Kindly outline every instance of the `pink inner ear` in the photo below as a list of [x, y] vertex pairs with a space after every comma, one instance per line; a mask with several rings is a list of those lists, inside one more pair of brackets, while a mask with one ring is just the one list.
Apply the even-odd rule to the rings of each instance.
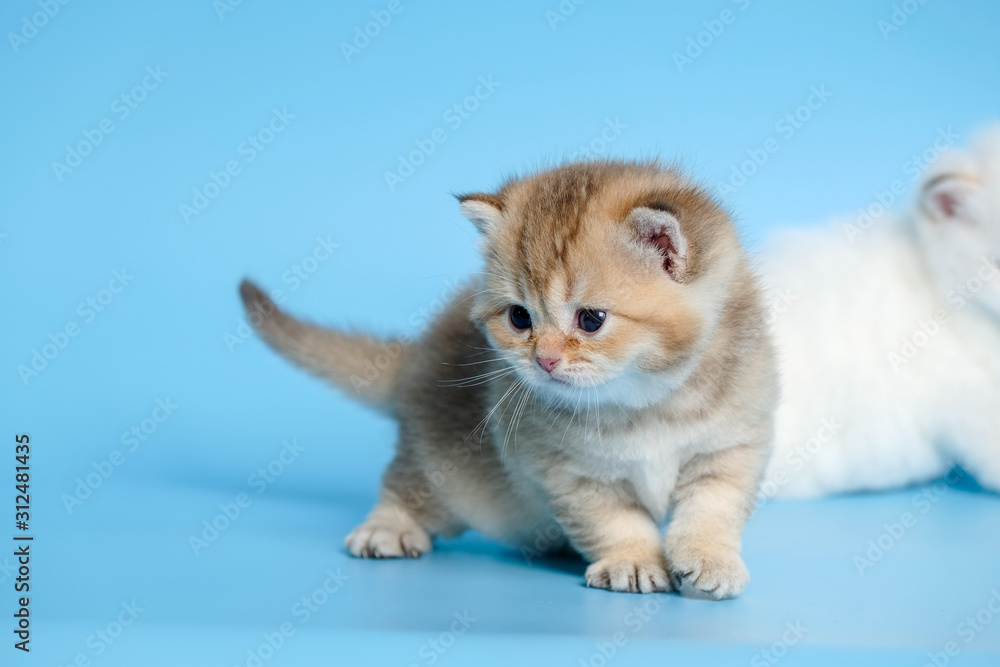
[[659, 233], [650, 237], [649, 240], [653, 245], [657, 247], [663, 257], [663, 269], [669, 272], [672, 267], [672, 257], [677, 256], [677, 251], [670, 236], [664, 233]]
[[953, 194], [946, 192], [939, 192], [934, 195], [937, 204], [941, 211], [948, 217], [952, 217], [956, 214], [958, 205], [957, 198]]

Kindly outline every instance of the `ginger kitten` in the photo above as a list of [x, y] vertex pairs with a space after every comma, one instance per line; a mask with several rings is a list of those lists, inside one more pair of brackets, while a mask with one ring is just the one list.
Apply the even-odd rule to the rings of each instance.
[[[496, 193], [461, 195], [461, 211], [479, 228], [485, 268], [476, 286], [459, 295], [419, 341], [406, 346], [300, 322], [281, 312], [261, 290], [247, 281], [240, 286], [244, 303], [260, 335], [278, 351], [355, 397], [396, 417], [400, 427], [396, 455], [383, 477], [380, 499], [368, 518], [345, 539], [354, 556], [416, 557], [430, 550], [434, 536], [454, 536], [470, 528], [513, 545], [528, 544], [556, 522], [567, 544], [587, 558], [586, 583], [593, 587], [645, 593], [676, 588], [687, 594], [723, 599], [739, 595], [749, 578], [739, 554], [743, 524], [751, 512], [772, 439], [772, 412], [777, 399], [776, 373], [758, 288], [730, 219], [708, 195], [677, 172], [651, 163], [596, 161], [575, 163], [505, 183]], [[363, 379], [364, 362], [378, 358], [384, 370], [373, 381]], [[664, 540], [659, 527], [672, 515]]]

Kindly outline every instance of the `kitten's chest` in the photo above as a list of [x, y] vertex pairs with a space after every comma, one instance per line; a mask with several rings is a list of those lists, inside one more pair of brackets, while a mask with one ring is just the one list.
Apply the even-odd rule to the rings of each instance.
[[657, 523], [661, 523], [665, 520], [669, 510], [671, 497], [677, 480], [679, 467], [676, 458], [670, 457], [663, 460], [638, 463], [634, 464], [628, 479], [631, 483], [640, 501], [646, 508]]
[[671, 437], [670, 431], [665, 429], [654, 429], [631, 434], [623, 434], [611, 439], [605, 437], [602, 450], [595, 451], [595, 447], [588, 447], [588, 464], [594, 477], [613, 483], [628, 483], [639, 501], [657, 522], [664, 521], [669, 510], [671, 497], [676, 483], [681, 462], [681, 449], [676, 437]]

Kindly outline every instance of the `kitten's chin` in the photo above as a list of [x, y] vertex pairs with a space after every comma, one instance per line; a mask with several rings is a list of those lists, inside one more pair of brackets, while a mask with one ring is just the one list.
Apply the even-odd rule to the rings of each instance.
[[551, 404], [571, 408], [597, 404], [637, 410], [659, 403], [665, 400], [684, 383], [684, 378], [675, 378], [665, 374], [655, 375], [632, 370], [608, 380], [601, 381], [589, 380], [575, 381], [571, 378], [549, 376], [544, 378], [533, 377], [529, 380], [537, 396]]

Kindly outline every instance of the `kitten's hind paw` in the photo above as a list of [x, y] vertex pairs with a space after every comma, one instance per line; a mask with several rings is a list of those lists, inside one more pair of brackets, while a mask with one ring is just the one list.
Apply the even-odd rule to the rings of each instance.
[[649, 557], [621, 556], [611, 556], [599, 560], [588, 567], [585, 574], [586, 583], [588, 587], [608, 589], [616, 592], [647, 593], [670, 591], [671, 587], [664, 559], [660, 556]]
[[345, 545], [352, 556], [366, 558], [416, 558], [432, 549], [431, 537], [421, 528], [415, 524], [403, 524], [366, 521], [349, 534], [345, 540]]

